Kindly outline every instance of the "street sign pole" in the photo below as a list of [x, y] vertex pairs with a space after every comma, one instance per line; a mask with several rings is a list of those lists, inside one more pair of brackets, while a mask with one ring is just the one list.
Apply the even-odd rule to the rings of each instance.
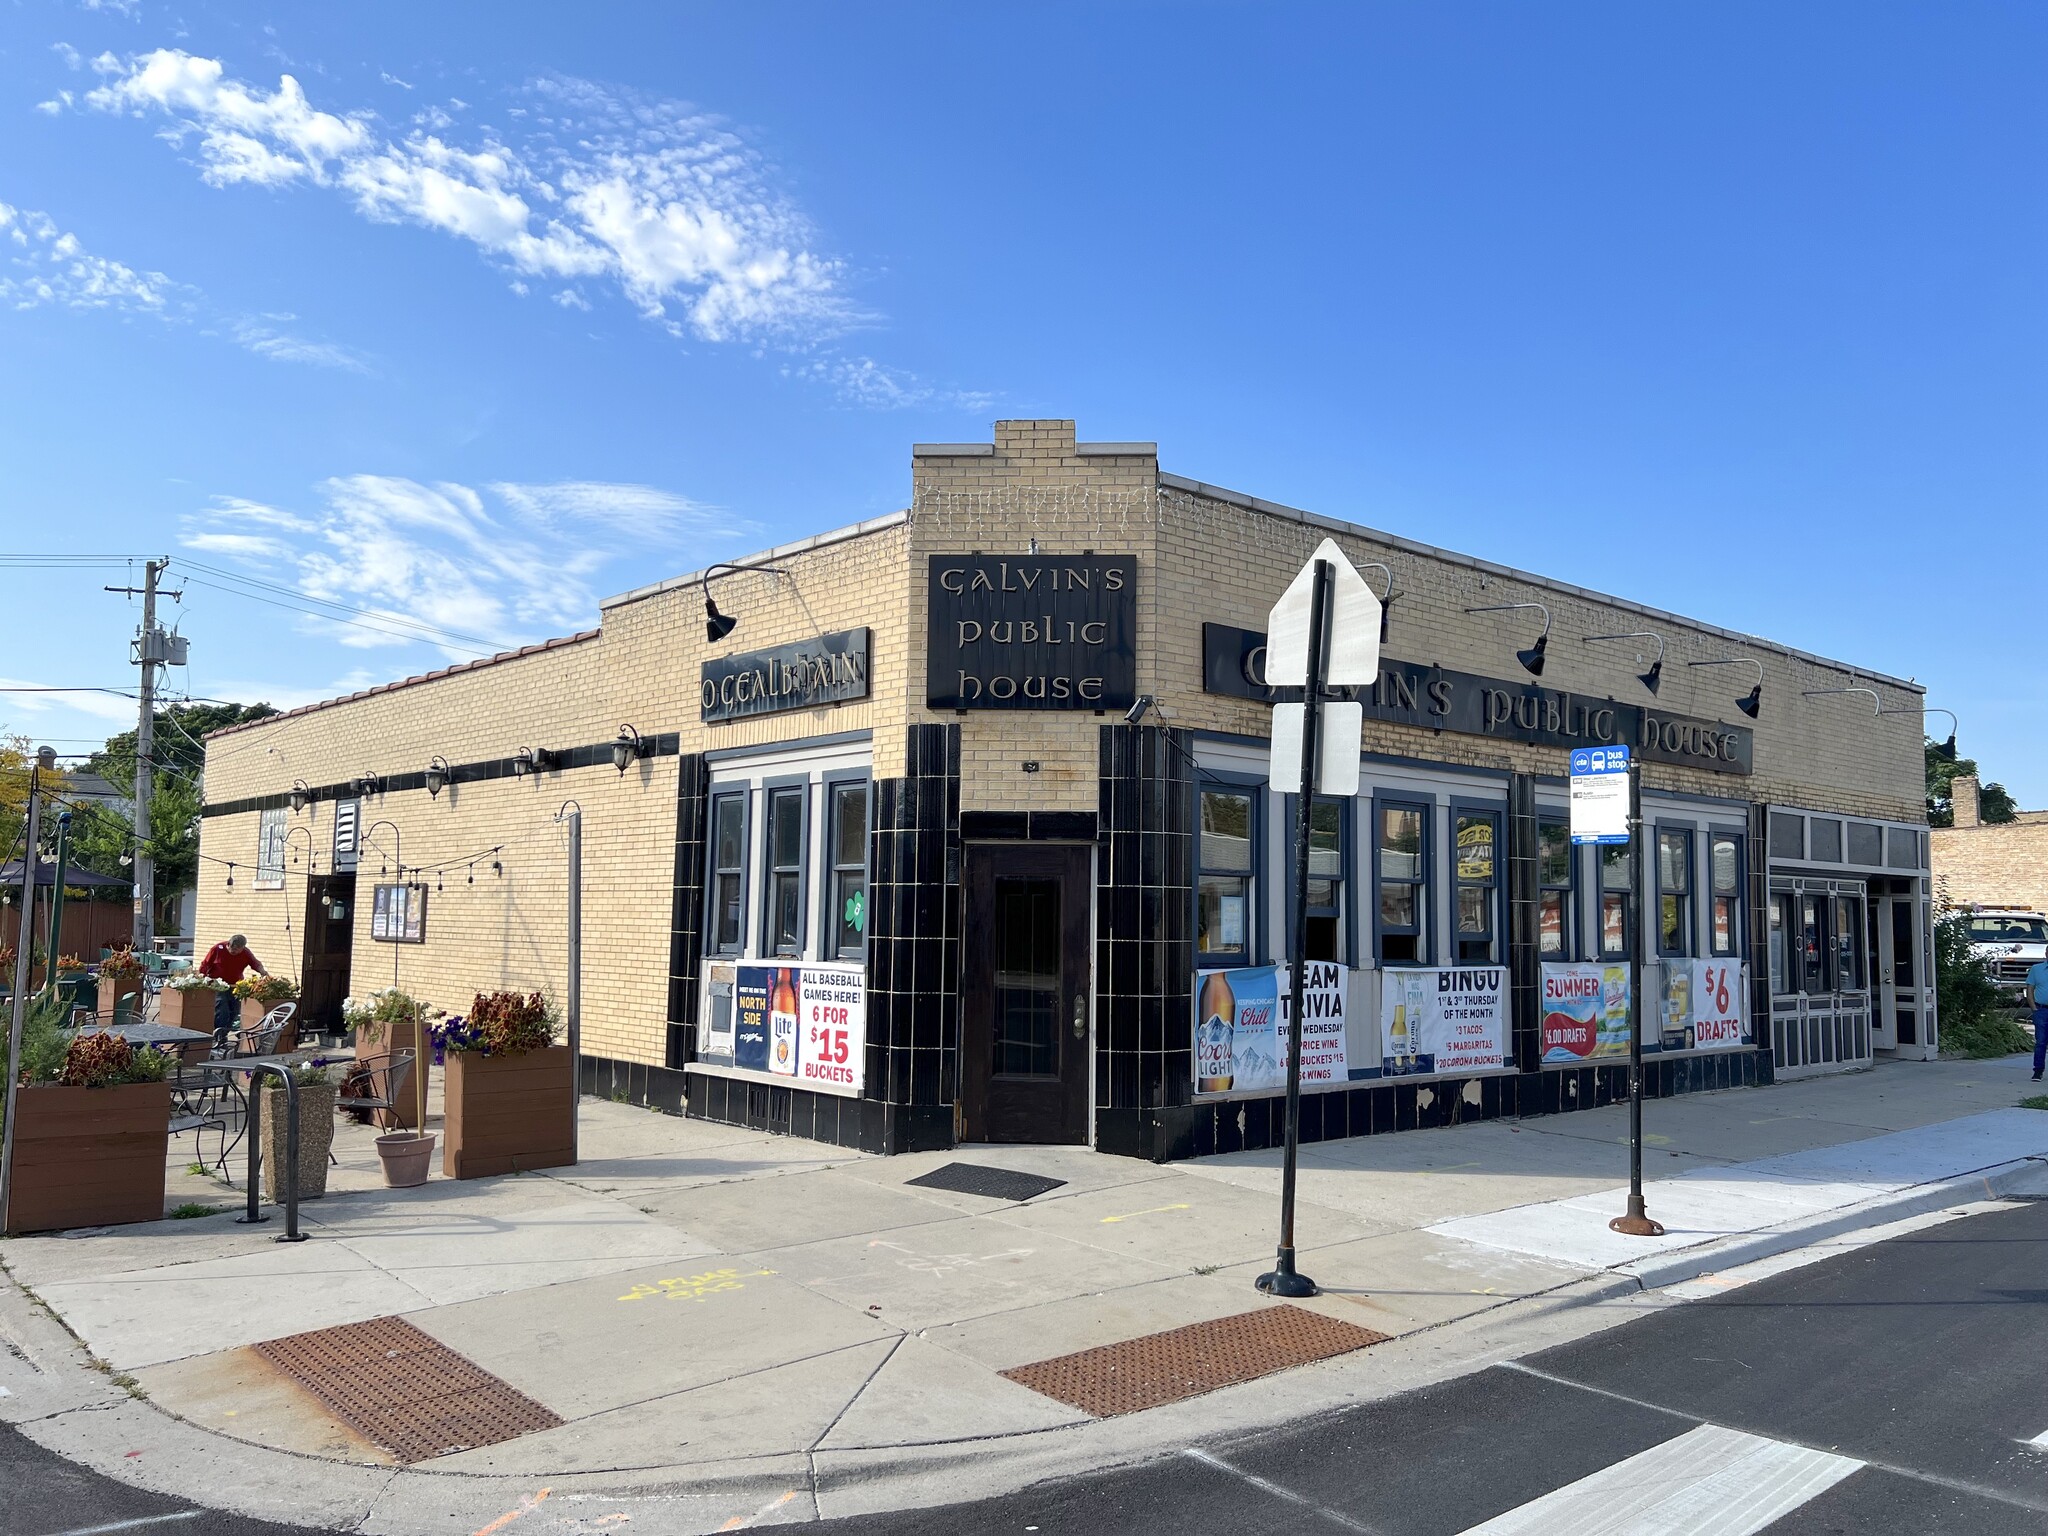
[[1303, 717], [1301, 764], [1295, 844], [1292, 942], [1290, 948], [1290, 998], [1281, 1225], [1275, 1268], [1257, 1278], [1257, 1290], [1286, 1299], [1317, 1296], [1319, 1287], [1295, 1268], [1295, 1200], [1297, 1176], [1302, 1033], [1307, 956], [1308, 900], [1312, 809], [1321, 758], [1321, 701], [1328, 654], [1328, 610], [1332, 568], [1328, 560], [1316, 559], [1309, 611], [1307, 668]]
[[1642, 1185], [1642, 1074], [1641, 998], [1644, 944], [1648, 914], [1643, 898], [1644, 866], [1641, 774], [1640, 761], [1632, 753], [1628, 768], [1630, 851], [1630, 898], [1635, 917], [1630, 931], [1631, 954], [1628, 1017], [1629, 1043], [1631, 1172], [1627, 1212], [1609, 1222], [1610, 1229], [1625, 1235], [1653, 1237], [1664, 1235], [1665, 1228], [1646, 1214]]

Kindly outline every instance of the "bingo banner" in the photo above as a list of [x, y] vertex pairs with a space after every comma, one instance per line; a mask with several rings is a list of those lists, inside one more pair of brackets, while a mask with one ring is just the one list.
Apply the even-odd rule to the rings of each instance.
[[842, 965], [742, 964], [735, 967], [733, 1002], [733, 1065], [740, 1069], [794, 1080], [809, 1089], [858, 1096], [863, 1080], [865, 1030], [865, 980], [863, 967]]
[[1628, 1056], [1629, 965], [1591, 962], [1545, 963], [1541, 966], [1540, 1059], [1546, 1064], [1569, 1064], [1590, 1060]]
[[[1195, 1049], [1195, 1090], [1198, 1097], [1285, 1089], [1291, 973], [1288, 967], [1266, 966], [1197, 972]], [[1301, 1083], [1305, 1086], [1348, 1081], [1345, 1010], [1347, 977], [1344, 967], [1330, 962], [1310, 962], [1304, 977]]]
[[1382, 970], [1380, 1015], [1383, 1077], [1499, 1070], [1506, 1065], [1508, 1024], [1507, 969], [1496, 967], [1407, 968]]

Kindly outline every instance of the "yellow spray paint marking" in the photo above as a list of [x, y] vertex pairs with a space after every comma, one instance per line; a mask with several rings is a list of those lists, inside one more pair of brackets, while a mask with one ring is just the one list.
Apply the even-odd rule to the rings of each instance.
[[1100, 1224], [1112, 1224], [1134, 1219], [1139, 1216], [1191, 1209], [1191, 1205], [1185, 1202], [1175, 1203], [1127, 1214], [1108, 1216], [1101, 1219]]
[[1651, 1145], [1665, 1146], [1671, 1144], [1671, 1138], [1645, 1132], [1643, 1139], [1646, 1144]]
[[719, 1293], [742, 1289], [744, 1278], [774, 1275], [774, 1271], [767, 1269], [743, 1272], [730, 1268], [722, 1268], [692, 1276], [667, 1278], [651, 1283], [637, 1283], [630, 1292], [617, 1299], [624, 1303], [659, 1297], [668, 1299], [695, 1300]]

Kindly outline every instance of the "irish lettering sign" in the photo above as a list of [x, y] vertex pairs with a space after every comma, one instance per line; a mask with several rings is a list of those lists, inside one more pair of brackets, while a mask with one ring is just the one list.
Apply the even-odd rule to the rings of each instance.
[[1135, 556], [1080, 555], [930, 556], [927, 650], [927, 703], [934, 709], [1124, 710], [1136, 697], [1135, 614], [1137, 567]]
[[[1382, 658], [1377, 683], [1350, 691], [1362, 704], [1365, 717], [1441, 731], [1566, 748], [1625, 744], [1647, 761], [1738, 775], [1753, 773], [1753, 733], [1749, 728], [1690, 718], [1657, 708], [1578, 695], [1529, 683], [1482, 677]], [[1277, 691], [1263, 683], [1263, 633], [1216, 623], [1204, 623], [1204, 691], [1264, 701], [1274, 700]]]
[[869, 694], [869, 629], [862, 628], [704, 662], [702, 666], [702, 721], [712, 723], [863, 698]]

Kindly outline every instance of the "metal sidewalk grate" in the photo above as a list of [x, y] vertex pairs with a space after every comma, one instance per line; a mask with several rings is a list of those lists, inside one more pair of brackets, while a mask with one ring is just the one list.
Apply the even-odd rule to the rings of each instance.
[[957, 1162], [945, 1165], [929, 1173], [905, 1181], [907, 1185], [925, 1187], [1021, 1202], [1064, 1185], [1066, 1181], [1020, 1171]]
[[1001, 1375], [1100, 1419], [1156, 1407], [1386, 1341], [1390, 1336], [1290, 1305], [1277, 1305], [1005, 1370]]
[[408, 1464], [560, 1426], [560, 1417], [400, 1318], [390, 1317], [303, 1333], [256, 1344], [256, 1352], [310, 1392], [369, 1441]]

